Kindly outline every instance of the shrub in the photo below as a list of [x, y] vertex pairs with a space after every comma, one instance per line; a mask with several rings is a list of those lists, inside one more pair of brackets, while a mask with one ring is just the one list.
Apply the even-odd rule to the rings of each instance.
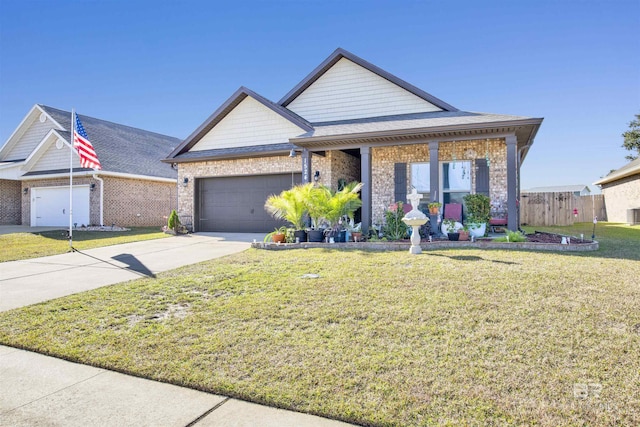
[[178, 228], [181, 224], [177, 213], [176, 210], [172, 210], [172, 211], [168, 219], [168, 228], [172, 230], [177, 233], [178, 232]]
[[391, 205], [385, 212], [385, 223], [383, 227], [383, 236], [390, 240], [398, 240], [406, 238], [408, 233], [408, 226], [401, 220], [404, 217], [403, 202], [397, 202]]
[[464, 196], [467, 212], [467, 223], [488, 223], [491, 217], [491, 212], [490, 199], [488, 196], [481, 194], [472, 194]]
[[527, 241], [527, 237], [523, 234], [519, 232], [507, 230], [506, 236], [504, 237], [496, 238], [495, 241], [498, 242], [523, 242]]

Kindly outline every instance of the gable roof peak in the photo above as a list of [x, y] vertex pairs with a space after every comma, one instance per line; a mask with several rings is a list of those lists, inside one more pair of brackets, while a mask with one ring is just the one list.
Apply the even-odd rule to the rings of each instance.
[[169, 155], [165, 160], [169, 161], [173, 158], [189, 150], [212, 129], [221, 121], [247, 97], [250, 97], [280, 116], [307, 132], [314, 130], [309, 122], [285, 107], [273, 102], [259, 94], [244, 86], [240, 86], [233, 94], [190, 135], [177, 146]]
[[282, 98], [279, 100], [278, 104], [284, 107], [288, 105], [339, 61], [340, 59], [345, 58], [354, 63], [383, 78], [432, 104], [445, 111], [458, 111], [458, 109], [434, 96], [401, 79], [394, 75], [342, 48], [338, 47], [336, 50]]

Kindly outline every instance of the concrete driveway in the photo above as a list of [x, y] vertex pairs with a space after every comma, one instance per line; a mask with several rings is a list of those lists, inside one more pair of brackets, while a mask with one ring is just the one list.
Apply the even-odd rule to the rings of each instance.
[[152, 277], [157, 273], [242, 251], [248, 248], [253, 239], [263, 239], [263, 234], [201, 233], [110, 246], [46, 257], [0, 263], [0, 312], [100, 287], [143, 277]]

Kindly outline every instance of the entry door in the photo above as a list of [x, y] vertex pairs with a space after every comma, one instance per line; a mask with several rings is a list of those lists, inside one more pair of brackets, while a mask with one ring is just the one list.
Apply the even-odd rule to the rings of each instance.
[[[69, 187], [40, 187], [31, 189], [31, 226], [69, 226]], [[89, 204], [89, 185], [73, 186], [73, 222], [79, 226], [84, 225], [90, 225]]]

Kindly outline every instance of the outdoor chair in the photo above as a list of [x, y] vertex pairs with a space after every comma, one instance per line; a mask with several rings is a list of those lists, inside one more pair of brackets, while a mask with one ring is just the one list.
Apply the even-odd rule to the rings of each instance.
[[462, 223], [462, 204], [456, 203], [444, 204], [444, 212], [443, 219], [451, 219], [457, 222]]
[[505, 214], [504, 217], [492, 217], [489, 222], [489, 225], [491, 232], [495, 233], [496, 226], [497, 227], [506, 227], [508, 224], [508, 214]]

